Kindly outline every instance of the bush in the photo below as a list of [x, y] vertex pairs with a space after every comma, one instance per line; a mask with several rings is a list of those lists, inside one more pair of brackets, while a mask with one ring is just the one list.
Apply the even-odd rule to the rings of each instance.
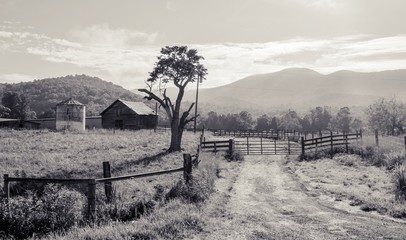
[[188, 185], [183, 179], [178, 181], [170, 190], [165, 196], [166, 200], [178, 198], [182, 199], [190, 203], [197, 203], [202, 202], [209, 198], [210, 194], [214, 191], [215, 180], [219, 171], [219, 167], [217, 162], [213, 159], [210, 161], [205, 161], [196, 169], [194, 169], [193, 176]]
[[243, 161], [244, 159], [244, 155], [239, 151], [235, 150], [231, 152], [228, 150], [227, 149], [226, 155], [224, 157], [229, 161]]
[[41, 236], [52, 231], [60, 231], [65, 230], [83, 221], [84, 219], [83, 211], [86, 198], [78, 192], [57, 187], [53, 185], [49, 185], [45, 187], [43, 195], [39, 197], [32, 192], [26, 192], [25, 196], [20, 196], [10, 199], [9, 204], [9, 210], [4, 198], [0, 205], [0, 231], [3, 231], [7, 236], [11, 236], [17, 238], [26, 238], [34, 235]]
[[406, 200], [406, 165], [402, 164], [398, 164], [394, 167], [393, 172], [393, 179], [395, 187], [395, 193], [396, 199], [401, 200]]

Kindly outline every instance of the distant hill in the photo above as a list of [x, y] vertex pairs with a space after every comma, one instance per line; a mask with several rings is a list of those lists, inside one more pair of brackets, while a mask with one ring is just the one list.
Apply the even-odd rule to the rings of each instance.
[[[231, 99], [236, 99], [235, 104], [241, 103], [245, 106], [250, 102], [253, 108], [259, 107], [265, 110], [271, 111], [283, 108], [307, 108], [317, 106], [329, 106], [333, 107], [352, 106], [367, 106], [375, 101], [378, 97], [385, 97], [396, 96], [403, 101], [406, 101], [406, 70], [397, 70], [367, 73], [363, 73], [348, 71], [339, 71], [328, 75], [324, 75], [310, 69], [296, 68], [292, 68], [273, 73], [256, 75], [247, 77], [230, 84], [214, 88], [206, 89], [201, 89], [199, 93], [199, 99], [202, 104], [207, 103], [211, 105], [217, 105], [218, 108], [232, 104]], [[188, 101], [193, 101], [195, 94], [194, 90], [187, 92], [185, 99]]]
[[4, 92], [12, 91], [14, 92], [23, 93], [30, 101], [30, 108], [35, 111], [39, 117], [52, 117], [53, 112], [56, 104], [71, 97], [86, 105], [87, 109], [87, 115], [97, 115], [115, 100], [119, 98], [131, 101], [142, 101], [142, 97], [122, 87], [96, 77], [92, 77], [85, 75], [68, 75], [68, 76], [38, 80], [14, 84], [0, 84], [0, 100]]

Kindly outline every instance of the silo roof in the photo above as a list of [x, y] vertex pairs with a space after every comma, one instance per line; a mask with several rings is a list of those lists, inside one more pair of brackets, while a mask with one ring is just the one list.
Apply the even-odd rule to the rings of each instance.
[[75, 105], [84, 106], [84, 104], [83, 104], [78, 101], [73, 99], [74, 98], [70, 98], [57, 104], [58, 105]]

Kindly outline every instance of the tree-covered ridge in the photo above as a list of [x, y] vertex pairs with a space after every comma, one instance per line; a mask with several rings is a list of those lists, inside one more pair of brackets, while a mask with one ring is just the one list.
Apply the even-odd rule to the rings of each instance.
[[142, 97], [132, 92], [110, 82], [105, 81], [99, 78], [85, 75], [68, 75], [68, 76], [53, 78], [48, 78], [40, 80], [35, 80], [31, 82], [26, 82], [15, 84], [0, 84], [0, 100], [6, 92], [15, 92], [24, 95], [30, 102], [31, 109], [36, 112], [37, 117], [53, 117], [56, 104], [71, 97], [86, 105], [87, 109], [87, 115], [97, 115], [115, 100], [119, 98], [131, 101], [142, 101]]

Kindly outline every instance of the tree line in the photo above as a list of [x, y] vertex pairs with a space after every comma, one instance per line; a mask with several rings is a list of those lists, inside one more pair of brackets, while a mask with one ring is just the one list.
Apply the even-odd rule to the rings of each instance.
[[390, 135], [405, 134], [406, 112], [405, 104], [395, 98], [386, 99], [380, 98], [366, 109], [364, 113], [366, 121], [362, 121], [359, 117], [355, 117], [352, 113], [349, 107], [342, 107], [335, 113], [328, 107], [316, 107], [311, 109], [305, 114], [299, 115], [295, 110], [288, 110], [280, 114], [273, 116], [264, 114], [254, 119], [249, 112], [243, 111], [238, 114], [218, 114], [214, 111], [209, 112], [207, 116], [200, 119], [200, 127], [212, 129], [249, 130], [247, 129], [266, 130], [290, 130], [314, 132], [328, 131], [339, 132], [353, 132], [367, 128], [371, 130], [379, 130], [380, 133]]

